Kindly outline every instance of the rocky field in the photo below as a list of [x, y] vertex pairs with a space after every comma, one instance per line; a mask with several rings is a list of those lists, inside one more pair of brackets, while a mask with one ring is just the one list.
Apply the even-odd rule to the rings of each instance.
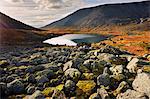
[[45, 47], [35, 48], [32, 50], [27, 49], [24, 51], [18, 51], [14, 52], [4, 53], [0, 55], [0, 99], [6, 99], [8, 98], [13, 99], [55, 99], [114, 99], [150, 99], [150, 61], [147, 59], [150, 58], [150, 55], [145, 55], [142, 57], [136, 56], [129, 53], [107, 45], [100, 45], [100, 48], [96, 48], [88, 46], [70, 47]]

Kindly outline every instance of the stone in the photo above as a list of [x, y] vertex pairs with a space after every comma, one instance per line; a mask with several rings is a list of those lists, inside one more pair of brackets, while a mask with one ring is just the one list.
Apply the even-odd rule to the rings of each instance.
[[22, 80], [17, 79], [7, 84], [7, 87], [10, 93], [13, 94], [18, 94], [23, 93], [25, 89], [24, 86], [24, 84], [20, 81]]
[[83, 66], [85, 66], [93, 73], [95, 74], [93, 75], [98, 75], [103, 73], [104, 66], [108, 63], [104, 61], [99, 61], [88, 59], [90, 60], [85, 60], [83, 64]]
[[29, 87], [27, 90], [27, 94], [31, 95], [32, 94], [35, 92], [35, 87], [33, 86]]
[[134, 90], [128, 89], [126, 92], [122, 93], [120, 93], [117, 97], [117, 99], [148, 99], [145, 95], [144, 93], [141, 93]]
[[130, 71], [128, 72], [135, 73], [136, 73], [138, 69], [138, 62], [141, 60], [137, 58], [133, 58], [128, 64], [126, 68]]
[[96, 79], [96, 76], [92, 73], [83, 73], [81, 77], [81, 79], [86, 80], [94, 80], [95, 77]]
[[36, 81], [39, 83], [44, 83], [49, 81], [49, 79], [44, 75], [42, 76], [38, 76], [36, 77]]
[[54, 92], [54, 90], [58, 90], [56, 88], [52, 87], [47, 87], [49, 88], [45, 88], [42, 92], [44, 96], [48, 97], [52, 97], [52, 95]]
[[0, 67], [4, 68], [5, 67], [9, 65], [9, 62], [6, 60], [1, 60], [0, 63]]
[[101, 89], [97, 89], [97, 93], [99, 94], [101, 98], [99, 99], [111, 99], [108, 93], [104, 88], [99, 88]]
[[63, 91], [58, 90], [54, 90], [54, 92], [52, 96], [52, 99], [67, 99]]
[[32, 95], [27, 98], [28, 99], [45, 99], [45, 98], [41, 91], [37, 90], [38, 91], [35, 91]]
[[65, 83], [64, 88], [66, 95], [70, 96], [74, 94], [76, 87], [75, 81], [74, 83], [72, 80], [67, 80]]
[[127, 90], [127, 88], [129, 88], [128, 84], [126, 83], [128, 82], [122, 81], [119, 85], [117, 89], [113, 92], [114, 96], [116, 96], [122, 92], [123, 90], [123, 92]]
[[8, 76], [6, 79], [7, 83], [9, 83], [15, 80], [15, 77], [12, 75]]
[[45, 77], [47, 77], [49, 79], [54, 77], [55, 76], [54, 72], [50, 69], [45, 69], [45, 70], [37, 72], [36, 74], [37, 76], [41, 76], [45, 75]]
[[97, 79], [97, 84], [98, 86], [102, 86], [106, 87], [110, 85], [110, 78], [108, 74], [102, 74], [98, 76]]
[[110, 71], [114, 74], [112, 75], [115, 75], [123, 74], [123, 69], [124, 71], [123, 65], [115, 65], [117, 66], [110, 67]]
[[117, 48], [107, 45], [103, 46], [105, 47], [100, 48], [99, 52], [100, 51], [102, 53], [108, 53], [112, 54], [117, 55], [125, 54], [126, 53]]
[[77, 87], [85, 93], [89, 95], [90, 94], [91, 94], [93, 90], [96, 86], [96, 82], [95, 84], [94, 80], [79, 80], [77, 84], [76, 85]]
[[34, 74], [31, 74], [26, 77], [28, 78], [26, 78], [29, 83], [36, 83], [36, 80]]
[[150, 99], [150, 74], [148, 73], [140, 73], [142, 74], [138, 74], [132, 84], [133, 89], [139, 92], [144, 93], [148, 96], [149, 96]]
[[5, 95], [7, 94], [7, 84], [6, 83], [0, 82], [0, 95], [4, 96]]
[[98, 93], [94, 93], [88, 98], [91, 99], [101, 99], [100, 95]]
[[69, 70], [68, 68], [65, 72], [65, 77], [66, 75], [67, 79], [71, 79], [76, 81], [80, 78], [81, 74], [79, 70], [74, 68], [70, 68]]

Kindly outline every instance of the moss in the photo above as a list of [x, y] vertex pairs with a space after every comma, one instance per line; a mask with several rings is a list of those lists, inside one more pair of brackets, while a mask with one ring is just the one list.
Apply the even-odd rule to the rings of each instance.
[[55, 89], [56, 91], [56, 88], [54, 87], [50, 87], [45, 89], [42, 91], [42, 94], [48, 97], [51, 97]]
[[61, 85], [56, 86], [56, 90], [57, 89], [61, 91], [63, 90], [64, 84], [59, 84]]
[[144, 72], [150, 73], [150, 66], [144, 66], [143, 69]]
[[83, 73], [81, 77], [82, 79], [89, 80], [93, 80], [96, 76], [92, 73]]
[[75, 85], [80, 89], [84, 92], [84, 93], [89, 94], [91, 93], [94, 88], [95, 88], [96, 84], [94, 81], [95, 80], [82, 80], [78, 81], [79, 82]]

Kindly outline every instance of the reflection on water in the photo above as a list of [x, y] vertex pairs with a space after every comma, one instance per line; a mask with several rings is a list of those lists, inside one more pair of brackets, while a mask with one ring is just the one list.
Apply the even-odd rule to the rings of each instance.
[[67, 34], [60, 36], [56, 37], [43, 41], [43, 43], [47, 43], [53, 45], [62, 45], [73, 46], [77, 46], [77, 44], [87, 43], [85, 44], [87, 44], [99, 42], [103, 40], [107, 39], [107, 37], [102, 35], [87, 34]]

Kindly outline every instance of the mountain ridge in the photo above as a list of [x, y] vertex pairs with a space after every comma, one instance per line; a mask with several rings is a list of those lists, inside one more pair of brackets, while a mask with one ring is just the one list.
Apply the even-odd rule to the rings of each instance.
[[106, 25], [115, 25], [117, 24], [122, 25], [132, 23], [140, 23], [142, 19], [143, 20], [144, 20], [149, 17], [150, 17], [150, 10], [149, 12], [150, 1], [144, 1], [140, 2], [125, 3], [113, 4], [107, 4], [94, 7], [86, 8], [85, 8], [78, 10], [71, 14], [59, 20], [47, 25], [44, 27], [42, 28], [55, 28], [72, 27], [82, 28], [85, 27], [94, 27]]

